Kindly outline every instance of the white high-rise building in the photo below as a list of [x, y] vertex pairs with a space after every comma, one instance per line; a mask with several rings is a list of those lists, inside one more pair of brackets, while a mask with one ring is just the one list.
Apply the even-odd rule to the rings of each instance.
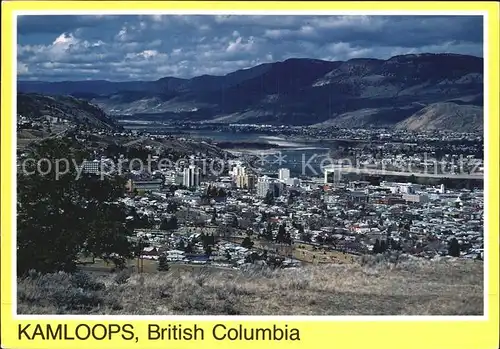
[[283, 168], [279, 169], [279, 180], [284, 181], [285, 181], [290, 178], [290, 170], [287, 168]]
[[341, 174], [340, 169], [336, 168], [325, 168], [324, 171], [324, 183], [327, 184], [331, 184], [336, 185], [340, 182], [341, 178]]
[[244, 176], [246, 175], [246, 168], [240, 164], [237, 164], [234, 168], [233, 166], [232, 173], [233, 177]]
[[257, 196], [261, 197], [265, 197], [266, 196], [268, 191], [271, 189], [271, 185], [272, 183], [269, 177], [265, 176], [263, 176], [258, 178], [257, 187]]
[[255, 189], [256, 181], [256, 179], [254, 175], [250, 174], [245, 174], [247, 175], [241, 175], [237, 176], [235, 180], [236, 182], [236, 187], [238, 188], [242, 188], [246, 189], [251, 190]]
[[194, 165], [190, 165], [189, 167], [184, 169], [183, 176], [183, 185], [189, 188], [194, 187], [198, 187], [200, 184], [200, 169]]
[[171, 171], [167, 171], [165, 174], [165, 184], [168, 185], [182, 185], [184, 181], [184, 173], [173, 170]]

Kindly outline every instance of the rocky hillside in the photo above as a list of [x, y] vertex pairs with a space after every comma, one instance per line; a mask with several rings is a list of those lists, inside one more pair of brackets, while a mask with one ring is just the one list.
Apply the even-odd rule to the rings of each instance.
[[463, 105], [447, 102], [449, 103], [434, 103], [422, 109], [408, 118], [396, 124], [396, 128], [401, 129], [425, 131], [429, 130], [443, 130], [450, 129], [462, 131], [483, 131], [483, 108], [478, 106], [468, 105]]
[[[87, 99], [103, 108], [107, 113], [129, 118], [191, 120], [211, 120], [222, 122], [268, 123], [298, 125], [328, 124], [353, 127], [404, 125], [403, 121], [433, 104], [452, 102], [461, 105], [460, 109], [466, 112], [465, 105], [482, 107], [483, 101], [483, 58], [452, 54], [419, 54], [393, 57], [387, 60], [371, 59], [356, 59], [334, 62], [309, 59], [291, 59], [281, 62], [266, 64], [220, 76], [203, 76], [187, 79], [168, 77], [153, 81], [109, 82], [103, 81], [59, 82], [52, 83], [36, 82], [18, 82], [19, 91], [58, 94], [68, 94]], [[475, 129], [483, 125], [471, 125]], [[450, 125], [468, 124], [457, 122]]]
[[90, 125], [94, 127], [109, 129], [115, 128], [116, 126], [113, 120], [107, 116], [105, 112], [97, 106], [92, 104], [85, 100], [75, 98], [71, 96], [50, 96], [32, 93], [28, 94], [24, 93], [18, 93], [17, 100], [17, 114], [25, 117], [31, 120], [38, 120], [52, 118], [57, 121], [67, 121], [72, 124], [81, 125]]

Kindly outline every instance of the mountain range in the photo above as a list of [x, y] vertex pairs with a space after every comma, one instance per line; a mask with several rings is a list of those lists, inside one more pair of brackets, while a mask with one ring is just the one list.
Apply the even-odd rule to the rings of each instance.
[[386, 60], [367, 58], [359, 58], [346, 61], [330, 61], [296, 58], [279, 62], [263, 64], [247, 69], [235, 71], [224, 76], [203, 75], [189, 79], [166, 77], [153, 81], [112, 82], [101, 80], [52, 82], [28, 81], [18, 81], [18, 92], [54, 95], [69, 95], [89, 101], [116, 118], [151, 120], [204, 121], [227, 123], [247, 123], [353, 127], [392, 127], [415, 130], [446, 129], [458, 131], [482, 130], [483, 126], [482, 118], [483, 98], [483, 59], [475, 56], [452, 54], [411, 54], [396, 56]]

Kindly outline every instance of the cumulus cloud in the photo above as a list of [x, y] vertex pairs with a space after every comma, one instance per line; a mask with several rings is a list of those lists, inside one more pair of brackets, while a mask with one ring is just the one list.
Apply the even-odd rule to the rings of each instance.
[[23, 63], [19, 63], [17, 66], [17, 74], [20, 75], [24, 75], [28, 74], [29, 71], [27, 65]]
[[173, 76], [186, 78], [206, 74], [220, 75], [264, 63], [296, 57], [332, 60], [345, 60], [364, 57], [385, 59], [397, 54], [429, 52], [448, 52], [482, 56], [483, 30], [482, 17], [478, 16], [239, 16], [163, 15], [87, 16], [21, 16], [18, 20], [18, 73], [21, 79], [40, 80], [81, 80], [90, 79], [125, 80], [154, 80], [167, 76]]

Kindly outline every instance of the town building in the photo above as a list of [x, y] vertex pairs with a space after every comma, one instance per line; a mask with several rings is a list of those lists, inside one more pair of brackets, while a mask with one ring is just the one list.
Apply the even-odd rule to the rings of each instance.
[[284, 181], [285, 181], [290, 178], [290, 170], [287, 168], [280, 168], [279, 171], [278, 175], [279, 180]]
[[236, 187], [239, 188], [251, 190], [255, 189], [256, 183], [256, 178], [255, 176], [250, 174], [245, 174], [247, 175], [240, 175], [236, 177]]
[[93, 160], [91, 161], [85, 160], [80, 167], [83, 173], [96, 175], [100, 175], [102, 173], [110, 173], [113, 168], [113, 163], [112, 165], [111, 160], [102, 159], [100, 160]]
[[183, 173], [182, 173], [175, 171], [170, 171], [165, 174], [165, 184], [168, 185], [182, 185], [184, 181], [184, 178]]
[[272, 182], [270, 177], [266, 176], [263, 176], [258, 178], [257, 187], [257, 196], [261, 197], [265, 197], [267, 194], [271, 189]]
[[270, 189], [272, 192], [274, 197], [278, 197], [282, 195], [284, 190], [284, 184], [280, 182], [272, 182], [270, 188]]
[[240, 164], [236, 164], [238, 165], [234, 166], [231, 173], [234, 178], [241, 176], [245, 176], [246, 172], [246, 168]]
[[233, 188], [233, 187], [235, 184], [232, 178], [230, 177], [220, 177], [218, 182], [215, 183], [216, 186], [220, 188], [224, 188], [228, 189]]
[[163, 185], [163, 180], [159, 178], [153, 178], [155, 179], [141, 180], [137, 180], [129, 179], [126, 184], [126, 189], [130, 192], [134, 192], [135, 190], [140, 191], [149, 192], [160, 191]]
[[184, 169], [183, 176], [183, 185], [189, 188], [196, 187], [200, 186], [200, 169], [194, 165], [190, 165], [190, 166]]
[[368, 203], [369, 199], [368, 195], [364, 192], [360, 191], [353, 191], [349, 193], [348, 196], [349, 201], [350, 201], [356, 204], [363, 203]]
[[429, 196], [424, 194], [403, 194], [402, 198], [407, 202], [418, 203], [425, 203], [429, 202]]
[[339, 169], [329, 168], [325, 168], [324, 171], [324, 184], [338, 185], [340, 183], [341, 177], [341, 173]]
[[286, 181], [286, 185], [291, 186], [297, 187], [300, 186], [300, 179], [296, 178], [288, 178]]

